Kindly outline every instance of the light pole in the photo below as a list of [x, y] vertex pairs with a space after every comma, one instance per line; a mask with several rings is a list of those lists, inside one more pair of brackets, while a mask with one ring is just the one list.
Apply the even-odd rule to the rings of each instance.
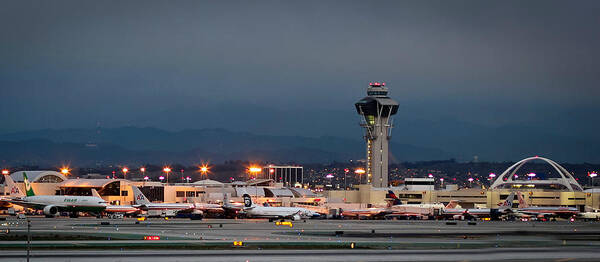
[[208, 166], [207, 165], [203, 165], [200, 167], [200, 171], [202, 175], [202, 176], [207, 178], [207, 173], [209, 170]]
[[2, 175], [9, 175], [10, 174], [9, 170], [5, 169], [2, 170]]
[[145, 173], [146, 169], [145, 167], [141, 167], [140, 169], [140, 173], [141, 172], [143, 177], [146, 178], [146, 177]]
[[27, 218], [27, 262], [29, 262], [30, 257], [31, 243], [31, 222], [29, 218]]
[[468, 187], [472, 188], [472, 182], [475, 180], [471, 177], [469, 177], [468, 180], [470, 184], [470, 186]]
[[490, 184], [492, 184], [494, 179], [496, 176], [496, 174], [494, 173], [490, 173], [489, 176]]
[[126, 179], [126, 175], [128, 171], [129, 171], [127, 167], [124, 167], [122, 170], [123, 174], [123, 178]]
[[588, 175], [590, 179], [590, 187], [593, 188], [594, 186], [593, 180], [598, 174], [595, 172], [590, 172], [592, 173], [588, 173]]
[[592, 209], [594, 209], [594, 186], [593, 179], [598, 175], [597, 172], [594, 171], [589, 174], [591, 187], [592, 206]]
[[70, 169], [67, 167], [62, 167], [60, 171], [61, 173], [62, 174], [66, 176], [70, 173]]
[[[250, 172], [251, 179], [256, 179], [256, 174], [262, 170], [261, 168], [255, 166], [251, 166], [248, 168], [249, 174]], [[255, 186], [255, 198], [257, 198], [258, 194], [257, 184], [255, 180], [254, 182]]]
[[166, 175], [166, 183], [168, 186], [169, 182], [169, 173], [171, 172], [171, 168], [169, 167], [164, 167], [163, 170], [164, 173], [165, 171]]
[[350, 170], [347, 168], [345, 169], [344, 170], [344, 202], [347, 202], [347, 184], [346, 180], [347, 174], [348, 174]]
[[355, 170], [355, 174], [358, 174], [359, 176], [359, 184], [362, 184], [362, 175], [367, 171], [363, 170], [365, 169], [359, 168]]

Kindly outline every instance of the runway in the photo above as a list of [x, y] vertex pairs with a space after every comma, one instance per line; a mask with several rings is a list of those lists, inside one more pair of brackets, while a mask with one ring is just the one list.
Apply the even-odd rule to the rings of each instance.
[[[197, 261], [199, 255], [205, 261], [304, 261], [308, 258], [321, 259], [328, 261], [444, 261], [516, 259], [591, 259], [600, 245], [600, 222], [510, 222], [480, 221], [474, 224], [463, 221], [452, 222], [440, 221], [369, 221], [347, 220], [316, 220], [296, 221], [290, 225], [281, 225], [263, 220], [248, 220], [206, 219], [201, 221], [184, 219], [150, 219], [143, 221], [129, 218], [116, 220], [89, 218], [51, 218], [31, 217], [32, 254], [43, 261], [96, 261], [84, 259], [89, 256], [102, 256], [105, 261], [164, 261], [166, 255], [172, 261]], [[27, 226], [25, 220], [9, 217], [0, 228], [0, 249], [7, 251], [0, 253], [0, 261], [14, 261], [23, 258], [26, 242]], [[156, 236], [161, 240], [144, 240], [144, 236]], [[242, 242], [240, 247], [233, 244], [238, 241]], [[518, 254], [517, 258], [507, 254]]]
[[[143, 261], [147, 262], [172, 261], [301, 261], [431, 261], [555, 261], [597, 261], [597, 250], [589, 248], [577, 248], [571, 247], [556, 249], [545, 248], [531, 249], [476, 249], [454, 250], [349, 250], [253, 250], [249, 251], [243, 250], [208, 251], [162, 251], [148, 250], [111, 252], [103, 251], [67, 251], [63, 250], [53, 251], [43, 251], [33, 252], [30, 261], [113, 261]], [[0, 261], [25, 261], [23, 251], [9, 251], [0, 257]]]

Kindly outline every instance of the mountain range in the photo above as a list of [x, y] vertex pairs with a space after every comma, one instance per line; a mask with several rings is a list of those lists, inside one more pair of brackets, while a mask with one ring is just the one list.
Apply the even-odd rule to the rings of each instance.
[[[153, 128], [122, 127], [105, 129], [50, 129], [10, 133], [2, 135], [0, 141], [0, 159], [6, 163], [34, 165], [54, 165], [65, 162], [78, 165], [133, 163], [169, 163], [196, 164], [203, 161], [220, 162], [228, 160], [244, 160], [279, 163], [325, 163], [335, 161], [346, 161], [364, 158], [364, 141], [329, 136], [315, 137], [257, 135], [245, 132], [234, 132], [223, 129], [193, 129], [174, 132]], [[427, 159], [450, 159], [452, 155], [436, 148], [419, 147], [405, 144], [391, 143], [392, 159], [398, 161], [413, 161]]]
[[[149, 127], [133, 127], [101, 128], [86, 128], [43, 129], [0, 134], [0, 161], [6, 164], [55, 165], [66, 162], [79, 165], [137, 163], [170, 163], [193, 164], [204, 161], [219, 162], [230, 160], [244, 160], [279, 163], [326, 163], [334, 161], [342, 162], [364, 158], [364, 141], [340, 136], [326, 136], [312, 137], [292, 135], [263, 135], [250, 132], [233, 131], [221, 128], [186, 129], [179, 131], [171, 131]], [[531, 155], [542, 155], [560, 162], [585, 163], [600, 163], [599, 143], [585, 138], [569, 137], [534, 127], [521, 126], [485, 127], [464, 122], [440, 121], [423, 122], [404, 118], [401, 125], [396, 124], [390, 146], [390, 162], [438, 160], [455, 158], [460, 161], [515, 161]]]

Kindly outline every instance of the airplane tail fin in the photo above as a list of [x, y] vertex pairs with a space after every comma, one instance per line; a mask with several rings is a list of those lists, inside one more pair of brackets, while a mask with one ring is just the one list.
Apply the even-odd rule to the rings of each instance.
[[252, 201], [250, 195], [246, 194], [243, 195], [244, 202], [244, 206], [247, 207], [251, 207], [252, 205]]
[[26, 192], [26, 196], [35, 196], [35, 194], [31, 185], [25, 172], [24, 171], [23, 175], [25, 187]]
[[10, 175], [6, 175], [4, 176], [5, 180], [5, 185], [8, 189], [9, 195], [15, 197], [24, 197], [25, 195], [16, 184]]
[[392, 190], [388, 190], [388, 192], [386, 196], [388, 198], [397, 199], [397, 196], [395, 194]]
[[447, 209], [449, 209], [456, 208], [458, 204], [458, 201], [456, 200], [452, 200], [444, 207]]
[[518, 199], [519, 203], [519, 208], [527, 208], [528, 206], [528, 205], [524, 199], [521, 193], [519, 192], [517, 192]]
[[513, 203], [515, 194], [515, 192], [511, 192], [507, 198], [505, 200], [500, 206], [500, 207], [505, 208], [512, 208]]
[[97, 190], [92, 188], [91, 190], [92, 196], [96, 197], [101, 198], [101, 197], [97, 191], [95, 191]]
[[227, 193], [223, 192], [223, 205], [227, 206], [228, 204], [229, 206], [229, 195]]
[[132, 187], [134, 194], [134, 200], [135, 204], [142, 205], [148, 204], [150, 203], [145, 196], [138, 187], [134, 186], [132, 186]]
[[395, 194], [392, 190], [388, 190], [388, 193], [386, 194], [386, 198], [391, 199], [388, 205], [401, 205], [402, 203], [401, 201]]

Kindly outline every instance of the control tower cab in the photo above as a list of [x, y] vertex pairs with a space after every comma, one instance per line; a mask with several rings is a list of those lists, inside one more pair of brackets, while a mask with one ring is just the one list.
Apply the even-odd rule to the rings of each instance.
[[388, 187], [388, 159], [389, 151], [388, 146], [392, 131], [393, 123], [391, 116], [396, 114], [398, 109], [398, 102], [388, 97], [388, 90], [385, 83], [374, 82], [369, 84], [367, 91], [367, 96], [355, 103], [356, 110], [361, 117], [361, 121], [360, 125], [365, 129], [364, 137], [366, 141], [366, 163], [367, 183], [371, 184], [375, 187]]

